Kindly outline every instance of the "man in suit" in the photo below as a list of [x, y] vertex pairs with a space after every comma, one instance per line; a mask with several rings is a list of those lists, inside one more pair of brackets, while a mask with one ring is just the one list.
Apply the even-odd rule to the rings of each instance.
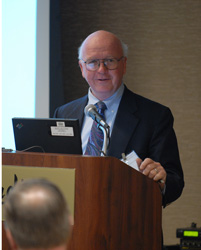
[[18, 182], [9, 192], [4, 205], [5, 219], [5, 228], [7, 237], [12, 250], [22, 249], [33, 249], [66, 250], [72, 227], [72, 220], [64, 197], [58, 187], [51, 182], [44, 179], [28, 179], [21, 182]]
[[126, 72], [127, 56], [127, 46], [123, 43], [114, 34], [101, 30], [93, 33], [86, 38], [79, 48], [79, 64], [82, 75], [89, 84], [89, 88], [88, 95], [60, 107], [55, 112], [54, 117], [61, 118], [79, 118], [81, 130], [83, 154], [85, 152], [92, 125], [93, 120], [84, 114], [84, 108], [89, 104], [94, 104], [102, 100], [106, 105], [105, 118], [110, 127], [110, 142], [107, 151], [107, 155], [122, 158], [122, 153], [128, 154], [134, 150], [138, 157], [139, 170], [145, 175], [159, 183], [161, 189], [163, 194], [163, 206], [165, 206], [178, 198], [181, 194], [184, 186], [183, 173], [180, 161], [176, 137], [173, 127], [173, 117], [169, 108], [138, 95], [130, 91], [123, 83], [123, 77]]

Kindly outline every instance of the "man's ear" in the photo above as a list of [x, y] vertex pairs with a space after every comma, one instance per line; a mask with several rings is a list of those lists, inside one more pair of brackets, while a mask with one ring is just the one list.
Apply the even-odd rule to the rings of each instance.
[[124, 57], [123, 61], [124, 60], [123, 64], [124, 62], [124, 68], [123, 75], [126, 74], [126, 69], [127, 61], [127, 57]]
[[79, 59], [79, 65], [82, 75], [83, 78], [85, 78], [84, 75], [84, 71], [83, 66], [81, 61]]
[[9, 229], [7, 227], [6, 231], [6, 235], [9, 243], [12, 250], [17, 250], [18, 248], [16, 243], [14, 239], [13, 238], [13, 237]]

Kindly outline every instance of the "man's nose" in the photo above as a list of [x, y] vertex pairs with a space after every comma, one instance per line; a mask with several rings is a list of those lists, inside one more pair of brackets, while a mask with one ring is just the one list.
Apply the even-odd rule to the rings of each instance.
[[104, 72], [108, 69], [107, 68], [104, 63], [104, 61], [101, 62], [100, 60], [99, 65], [98, 72]]

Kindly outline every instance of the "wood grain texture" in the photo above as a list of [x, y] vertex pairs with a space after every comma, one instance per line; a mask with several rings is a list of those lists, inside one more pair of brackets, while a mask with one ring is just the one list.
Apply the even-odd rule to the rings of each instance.
[[72, 156], [52, 154], [24, 153], [6, 153], [2, 155], [3, 165], [33, 166], [67, 168], [76, 168], [75, 187], [75, 219], [73, 232], [69, 247], [70, 250], [94, 250], [123, 250], [127, 249], [156, 250], [161, 250], [161, 203], [161, 195], [158, 184], [114, 158], [108, 157], [92, 157]]

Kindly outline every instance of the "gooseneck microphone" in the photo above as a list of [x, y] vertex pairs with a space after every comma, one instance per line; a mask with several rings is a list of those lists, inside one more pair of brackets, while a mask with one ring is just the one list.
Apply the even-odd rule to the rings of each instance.
[[109, 125], [105, 122], [98, 112], [96, 107], [97, 106], [90, 104], [86, 106], [84, 110], [85, 114], [85, 115], [89, 116], [94, 120], [101, 126], [107, 129], [109, 129]]

